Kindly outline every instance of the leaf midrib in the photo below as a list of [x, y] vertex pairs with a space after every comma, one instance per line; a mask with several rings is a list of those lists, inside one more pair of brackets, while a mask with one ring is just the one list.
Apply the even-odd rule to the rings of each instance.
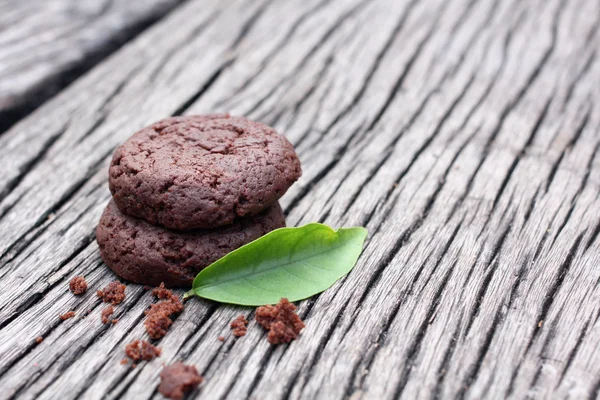
[[[309, 256], [295, 261], [277, 265], [273, 267], [265, 269], [265, 270], [240, 277], [230, 279], [220, 282], [212, 284], [207, 285], [203, 285], [195, 289], [193, 289], [194, 291], [202, 289], [220, 285], [242, 278], [246, 278], [250, 276], [261, 274], [277, 268], [283, 267], [300, 262], [307, 260], [338, 249], [347, 243], [346, 241], [340, 245], [326, 251]], [[311, 265], [314, 267], [322, 270], [329, 271], [329, 270]]]

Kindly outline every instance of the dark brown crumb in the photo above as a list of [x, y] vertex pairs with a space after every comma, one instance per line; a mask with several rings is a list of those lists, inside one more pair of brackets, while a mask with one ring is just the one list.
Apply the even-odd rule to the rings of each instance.
[[78, 295], [82, 294], [86, 292], [88, 287], [85, 278], [82, 276], [74, 276], [76, 277], [72, 278], [69, 284], [70, 289], [73, 294]]
[[225, 337], [221, 336], [219, 336], [218, 339], [220, 341], [225, 341]]
[[147, 285], [144, 285], [143, 288], [144, 291], [148, 291], [152, 289], [152, 287]]
[[247, 331], [247, 326], [248, 322], [244, 315], [239, 315], [232, 323], [231, 321], [230, 328], [232, 329], [233, 333], [234, 336], [239, 337], [245, 336]]
[[152, 345], [148, 342], [144, 340], [135, 340], [127, 345], [126, 344], [125, 350], [126, 356], [134, 362], [134, 363], [143, 360], [150, 361], [156, 357], [159, 357], [161, 353], [161, 349]]
[[35, 338], [35, 340], [37, 344], [39, 344], [43, 342], [43, 337], [39, 336]]
[[125, 298], [125, 292], [126, 286], [122, 284], [118, 281], [113, 281], [108, 284], [104, 289], [97, 291], [97, 294], [104, 302], [109, 303], [116, 305], [120, 304]]
[[179, 362], [168, 366], [164, 367], [160, 374], [161, 381], [158, 390], [162, 395], [168, 398], [178, 400], [183, 399], [184, 395], [199, 385], [203, 380], [194, 366], [189, 366]]
[[151, 305], [151, 308], [145, 312], [147, 317], [144, 323], [146, 329], [149, 335], [152, 339], [158, 339], [165, 336], [169, 328], [173, 324], [172, 316], [181, 312], [182, 308], [181, 302], [175, 303], [170, 300], [166, 300], [156, 304]]
[[152, 294], [159, 299], [170, 299], [173, 295], [172, 291], [168, 289], [166, 289], [164, 284], [162, 281], [158, 288], [157, 287], [152, 290]]
[[64, 321], [71, 318], [75, 316], [75, 312], [74, 311], [70, 311], [66, 313], [59, 316], [60, 319]]
[[114, 313], [114, 308], [112, 305], [107, 307], [102, 311], [101, 316], [102, 323], [105, 324], [109, 323], [110, 321], [109, 317]]
[[165, 336], [169, 328], [173, 322], [172, 317], [182, 312], [184, 307], [179, 297], [173, 294], [171, 290], [166, 289], [161, 282], [161, 285], [153, 290], [153, 294], [158, 298], [164, 301], [151, 305], [149, 310], [145, 311], [147, 317], [144, 323], [147, 332], [152, 339], [159, 339]]
[[159, 339], [165, 336], [173, 322], [168, 315], [162, 314], [149, 314], [144, 324], [147, 332], [150, 337], [155, 340]]
[[257, 308], [255, 318], [257, 322], [269, 331], [268, 336], [268, 341], [272, 344], [277, 344], [288, 343], [296, 338], [305, 325], [295, 312], [296, 307], [285, 298], [282, 298], [276, 306], [268, 305]]

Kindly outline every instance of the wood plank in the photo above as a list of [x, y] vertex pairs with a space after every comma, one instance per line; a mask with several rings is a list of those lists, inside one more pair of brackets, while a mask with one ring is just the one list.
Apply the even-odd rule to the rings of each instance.
[[[598, 52], [600, 6], [596, 2], [452, 0], [350, 2], [308, 0], [289, 2], [188, 2], [0, 137], [0, 233], [0, 275], [7, 290], [0, 292], [0, 379], [5, 398], [155, 397], [161, 363], [182, 360], [197, 365], [207, 381], [193, 395], [199, 398], [412, 398], [597, 397], [600, 386], [599, 340], [600, 182], [600, 110], [592, 106], [600, 97]], [[193, 299], [161, 343], [163, 356], [134, 370], [119, 365], [125, 343], [143, 336], [143, 311], [153, 299], [137, 285], [128, 285], [128, 301], [118, 309], [119, 324], [107, 328], [100, 323], [101, 306], [93, 295], [77, 299], [67, 291], [69, 277], [83, 272], [94, 289], [115, 278], [100, 261], [92, 232], [109, 195], [106, 185], [108, 160], [114, 147], [137, 129], [163, 116], [223, 110], [259, 119], [284, 132], [295, 145], [303, 162], [304, 176], [282, 200], [291, 226], [319, 220], [334, 226], [363, 225], [370, 229], [369, 242], [355, 270], [330, 290], [299, 305], [307, 326], [300, 339], [288, 346], [271, 347], [253, 321], [245, 338], [220, 342], [234, 316], [253, 311]], [[80, 316], [62, 323], [56, 316], [73, 308]], [[40, 346], [33, 342], [38, 334], [46, 338]]]
[[122, 1], [76, 0], [35, 0], [31, 1], [0, 1], [0, 132], [4, 131], [14, 123], [129, 40], [134, 37], [179, 4], [180, 0]]

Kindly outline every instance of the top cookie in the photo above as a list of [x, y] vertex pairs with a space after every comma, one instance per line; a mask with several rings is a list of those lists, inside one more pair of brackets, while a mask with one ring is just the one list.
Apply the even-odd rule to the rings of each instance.
[[226, 115], [191, 116], [167, 118], [137, 132], [115, 151], [109, 171], [109, 186], [115, 202], [123, 213], [144, 219], [153, 224], [176, 230], [206, 229], [230, 224], [238, 217], [254, 215], [267, 208], [280, 198], [301, 175], [300, 162], [291, 144], [273, 129], [263, 124], [240, 117]]

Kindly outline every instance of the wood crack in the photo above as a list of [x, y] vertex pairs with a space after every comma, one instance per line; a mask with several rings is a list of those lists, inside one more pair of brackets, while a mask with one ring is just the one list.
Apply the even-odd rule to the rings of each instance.
[[368, 3], [365, 1], [356, 5], [339, 17], [334, 23], [320, 38], [303, 57], [293, 71], [278, 81], [267, 94], [260, 99], [251, 107], [245, 113], [249, 115], [256, 111], [262, 104], [274, 95], [274, 93], [288, 81], [298, 74], [311, 58], [315, 56], [317, 52], [333, 35], [336, 31], [362, 8]]
[[[551, 307], [557, 292], [559, 291], [570, 268], [575, 257], [575, 255], [581, 243], [583, 236], [583, 232], [577, 238], [567, 254], [563, 263], [558, 270], [553, 284], [548, 291], [539, 313], [535, 320], [536, 321], [542, 321], [546, 320], [546, 316]], [[530, 337], [524, 354], [528, 354], [534, 342], [540, 331], [540, 329], [536, 327]]]
[[197, 92], [193, 96], [189, 98], [178, 108], [172, 113], [173, 116], [177, 116], [181, 115], [199, 99], [217, 80], [223, 71], [229, 67], [234, 61], [236, 57], [233, 57], [226, 61], [211, 75]]
[[452, 265], [448, 269], [440, 285], [436, 290], [436, 292], [431, 304], [429, 305], [427, 313], [425, 317], [421, 323], [416, 335], [410, 345], [405, 356], [405, 366], [403, 370], [398, 383], [394, 392], [394, 398], [399, 398], [402, 394], [410, 375], [413, 363], [420, 350], [423, 341], [430, 325], [430, 321], [434, 315], [435, 311], [439, 304], [444, 291], [456, 267], [457, 261], [454, 261]]
[[[14, 189], [23, 181], [30, 171], [32, 171], [44, 158], [56, 142], [66, 130], [68, 126], [68, 123], [58, 132], [47, 139], [40, 150], [37, 155], [30, 160], [21, 167], [18, 175], [13, 178], [5, 184], [3, 189], [0, 193], [0, 199], [5, 199], [11, 192]], [[0, 214], [0, 220], [5, 216], [19, 199], [17, 201], [3, 210]]]
[[529, 136], [523, 147], [520, 150], [509, 167], [507, 172], [497, 192], [492, 204], [492, 210], [495, 209], [507, 185], [517, 166], [521, 160], [526, 154], [528, 150], [531, 146], [547, 114], [552, 101], [552, 95], [546, 103]]

